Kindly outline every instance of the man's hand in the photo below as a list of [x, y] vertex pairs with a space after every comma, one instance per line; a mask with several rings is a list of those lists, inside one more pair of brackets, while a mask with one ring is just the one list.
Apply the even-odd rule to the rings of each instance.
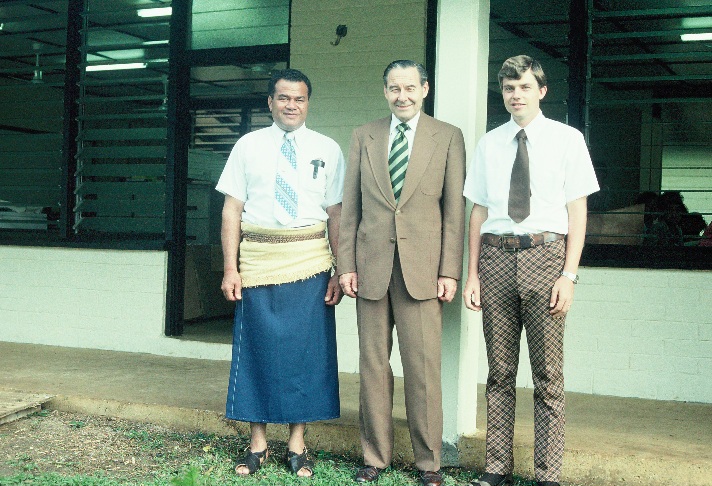
[[223, 294], [228, 301], [242, 300], [241, 289], [242, 291], [242, 283], [240, 274], [236, 271], [229, 271], [224, 273], [221, 288]]
[[440, 276], [442, 277], [438, 277], [437, 290], [438, 288], [438, 299], [443, 302], [451, 302], [456, 294], [457, 288], [457, 282], [455, 279], [448, 277], [444, 277]]
[[573, 301], [574, 289], [574, 284], [571, 279], [564, 276], [560, 276], [552, 289], [550, 304], [550, 314], [554, 317], [564, 317], [570, 309]]
[[343, 274], [339, 277], [339, 282], [344, 294], [352, 298], [355, 298], [358, 291], [358, 278], [356, 272], [351, 272]]
[[479, 312], [482, 308], [481, 301], [481, 295], [480, 291], [481, 289], [479, 275], [470, 275], [468, 278], [463, 291], [463, 297], [465, 305], [468, 309]]
[[343, 296], [343, 292], [341, 287], [339, 283], [339, 279], [337, 275], [333, 275], [329, 280], [326, 295], [324, 300], [325, 300], [326, 305], [334, 306], [339, 304]]

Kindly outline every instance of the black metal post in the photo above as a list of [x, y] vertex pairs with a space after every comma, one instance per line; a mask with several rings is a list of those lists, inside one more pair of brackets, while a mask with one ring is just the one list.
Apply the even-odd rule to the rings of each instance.
[[568, 64], [569, 70], [568, 82], [569, 88], [567, 101], [568, 105], [568, 124], [585, 133], [586, 116], [585, 112], [586, 104], [586, 91], [588, 56], [588, 18], [589, 14], [585, 0], [571, 0], [569, 18], [569, 36], [570, 40]]
[[190, 68], [187, 61], [188, 38], [191, 0], [173, 0], [170, 24], [170, 35], [167, 120], [166, 195], [166, 223], [167, 277], [166, 316], [165, 333], [169, 336], [181, 335], [183, 331], [185, 279], [186, 234], [188, 153], [190, 130], [190, 118], [188, 109], [190, 81]]
[[425, 67], [429, 74], [429, 87], [430, 95], [425, 98], [423, 102], [423, 111], [430, 116], [434, 116], [435, 82], [436, 54], [437, 44], [436, 46], [438, 18], [438, 0], [428, 0], [426, 7], [426, 26]]
[[77, 138], [79, 130], [77, 118], [79, 114], [79, 109], [77, 101], [79, 97], [80, 65], [82, 60], [81, 51], [83, 21], [82, 15], [85, 0], [69, 0], [68, 5], [64, 96], [64, 100], [61, 191], [59, 228], [61, 240], [73, 239], [74, 210], [76, 201], [74, 193], [76, 185], [76, 180], [75, 176], [77, 167], [76, 157], [77, 151]]

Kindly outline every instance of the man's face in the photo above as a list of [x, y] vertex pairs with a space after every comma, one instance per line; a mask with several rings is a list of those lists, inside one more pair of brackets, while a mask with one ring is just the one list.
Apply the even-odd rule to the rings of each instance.
[[530, 68], [518, 79], [504, 78], [502, 82], [502, 91], [505, 108], [512, 116], [514, 120], [520, 127], [524, 127], [535, 118], [539, 111], [540, 100], [544, 97], [547, 91], [547, 86], [539, 88], [537, 81]]
[[413, 118], [421, 109], [423, 100], [428, 94], [429, 87], [427, 82], [423, 85], [420, 84], [420, 76], [416, 67], [410, 67], [406, 68], [394, 68], [388, 73], [386, 86], [384, 88], [384, 93], [389, 105], [390, 111], [402, 122], [406, 122]]
[[279, 128], [286, 131], [294, 131], [303, 125], [307, 116], [308, 110], [308, 89], [306, 84], [302, 81], [294, 82], [281, 79], [275, 85], [275, 91], [274, 96], [268, 97], [268, 104], [274, 121]]

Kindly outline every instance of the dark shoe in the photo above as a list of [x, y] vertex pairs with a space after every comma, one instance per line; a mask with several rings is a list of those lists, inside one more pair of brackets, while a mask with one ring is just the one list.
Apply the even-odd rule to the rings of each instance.
[[378, 480], [381, 470], [374, 466], [366, 466], [359, 469], [355, 477], [355, 481], [360, 483], [369, 482], [373, 482]]
[[[261, 465], [266, 461], [269, 456], [268, 449], [258, 452], [252, 452], [248, 446], [245, 456], [237, 461], [234, 467], [235, 473], [240, 476], [244, 476], [253, 474], [260, 469]], [[245, 467], [248, 471], [247, 473], [240, 473], [236, 470], [241, 467]]]
[[293, 474], [298, 475], [298, 472], [302, 470], [309, 473], [301, 477], [311, 477], [313, 473], [314, 464], [308, 453], [306, 446], [301, 454], [291, 451], [287, 451], [286, 461], [287, 465]]
[[443, 481], [442, 475], [441, 475], [440, 471], [420, 471], [420, 479], [422, 486], [441, 486]]
[[471, 484], [474, 486], [509, 486], [513, 485], [513, 479], [511, 474], [505, 475], [489, 473], [484, 473], [479, 479]]
[[549, 481], [537, 481], [537, 486], [560, 486], [560, 484], [559, 482]]

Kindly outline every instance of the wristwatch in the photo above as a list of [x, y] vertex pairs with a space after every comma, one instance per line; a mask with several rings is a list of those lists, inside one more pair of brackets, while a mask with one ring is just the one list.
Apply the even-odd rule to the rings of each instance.
[[564, 271], [563, 272], [562, 270], [561, 275], [566, 277], [571, 280], [574, 284], [577, 284], [579, 279], [578, 275], [570, 272]]

